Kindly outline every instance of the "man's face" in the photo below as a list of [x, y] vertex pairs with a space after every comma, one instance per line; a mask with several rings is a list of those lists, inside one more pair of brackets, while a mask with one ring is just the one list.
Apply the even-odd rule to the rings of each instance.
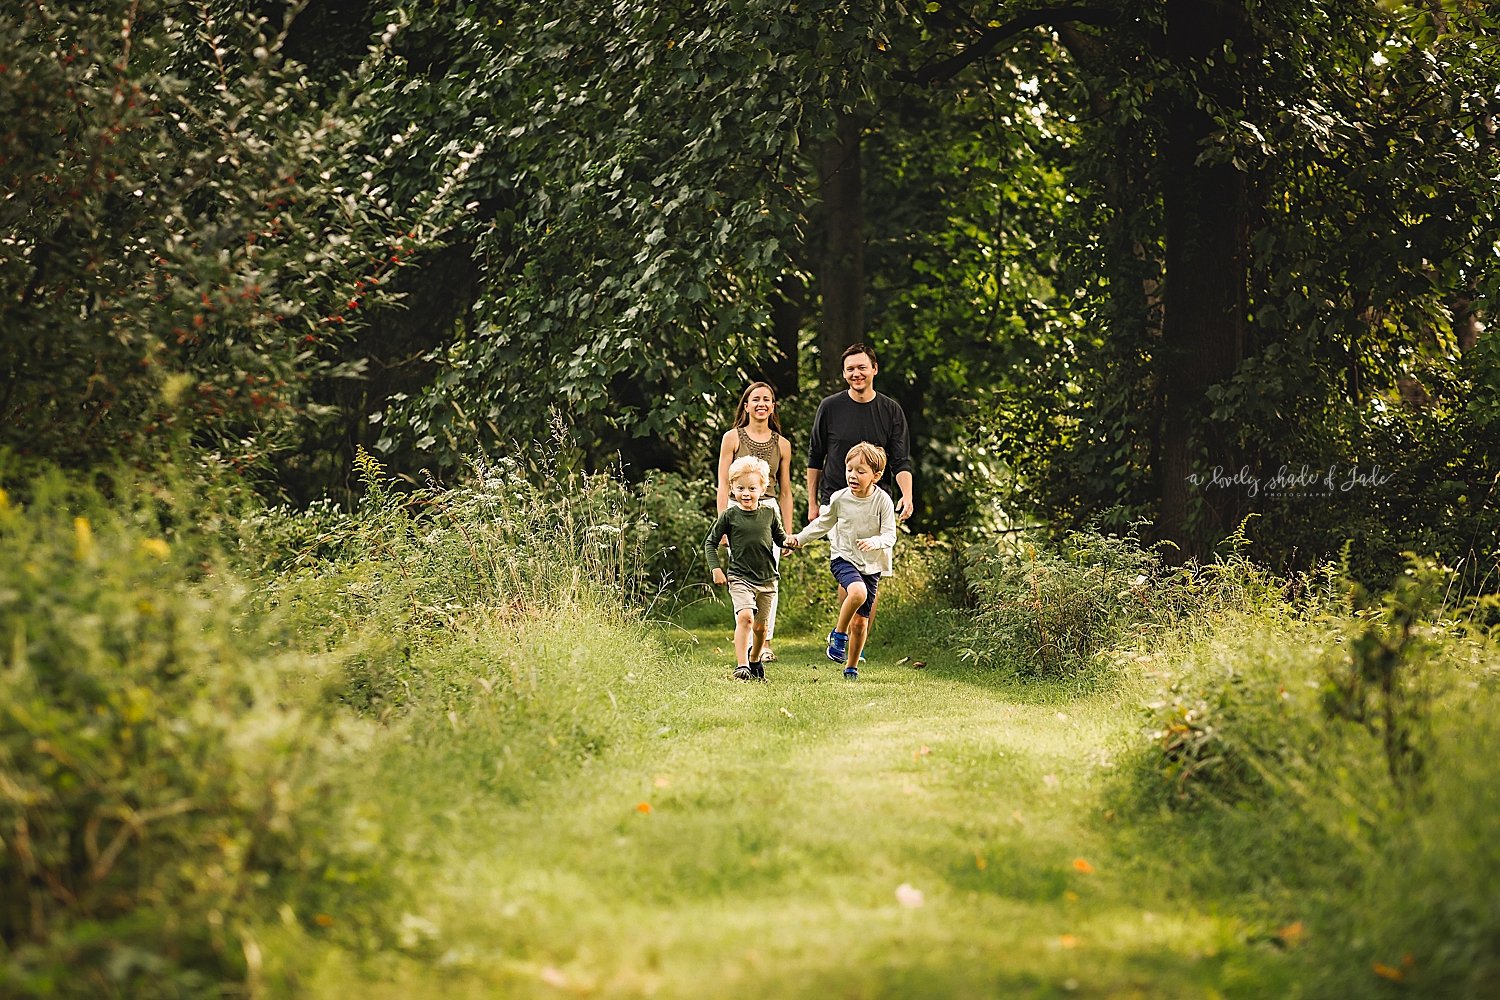
[[757, 508], [764, 493], [764, 486], [759, 475], [751, 474], [737, 479], [731, 486], [731, 494], [734, 500], [746, 511], [753, 511]]
[[857, 394], [862, 394], [872, 387], [874, 378], [878, 371], [878, 367], [872, 362], [867, 354], [861, 352], [850, 355], [844, 359], [843, 375], [851, 391]]

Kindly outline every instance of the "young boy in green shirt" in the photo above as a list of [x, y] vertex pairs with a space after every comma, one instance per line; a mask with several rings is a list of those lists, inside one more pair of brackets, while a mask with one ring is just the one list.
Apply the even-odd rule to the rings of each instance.
[[[702, 543], [715, 585], [727, 585], [736, 616], [734, 639], [737, 665], [733, 676], [739, 680], [766, 679], [761, 659], [768, 619], [777, 591], [777, 572], [773, 546], [783, 546], [787, 538], [776, 506], [761, 504], [770, 477], [768, 464], [762, 459], [748, 455], [731, 463], [727, 475], [732, 504], [715, 519]], [[730, 555], [728, 574], [718, 565], [718, 540], [727, 536]]]

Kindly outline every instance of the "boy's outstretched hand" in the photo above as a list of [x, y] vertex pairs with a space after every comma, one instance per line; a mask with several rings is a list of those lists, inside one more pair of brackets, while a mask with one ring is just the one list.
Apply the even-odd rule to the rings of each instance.
[[714, 584], [722, 586], [727, 584], [727, 578], [723, 569], [715, 566], [712, 570], [712, 577]]
[[783, 550], [793, 550], [801, 548], [801, 544], [794, 536], [788, 536], [782, 545]]

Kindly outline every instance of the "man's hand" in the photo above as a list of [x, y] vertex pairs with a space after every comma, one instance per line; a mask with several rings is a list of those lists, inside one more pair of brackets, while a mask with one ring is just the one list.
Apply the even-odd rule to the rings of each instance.
[[909, 495], [905, 495], [900, 498], [896, 505], [896, 510], [899, 519], [905, 520], [913, 514], [914, 510], [914, 502]]
[[809, 500], [808, 507], [808, 521], [814, 521], [820, 514], [820, 508], [816, 500]]
[[727, 578], [723, 569], [715, 566], [712, 571], [712, 577], [714, 584], [722, 586], [727, 584]]

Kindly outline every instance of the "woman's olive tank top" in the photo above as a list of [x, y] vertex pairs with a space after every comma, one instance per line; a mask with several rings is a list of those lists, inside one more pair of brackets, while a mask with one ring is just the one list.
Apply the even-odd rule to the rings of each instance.
[[750, 438], [744, 426], [736, 427], [738, 442], [735, 455], [736, 459], [748, 456], [760, 458], [766, 462], [770, 470], [770, 481], [767, 487], [766, 496], [776, 497], [779, 481], [780, 454], [779, 445], [780, 434], [773, 430], [771, 440], [767, 442], [757, 442]]

